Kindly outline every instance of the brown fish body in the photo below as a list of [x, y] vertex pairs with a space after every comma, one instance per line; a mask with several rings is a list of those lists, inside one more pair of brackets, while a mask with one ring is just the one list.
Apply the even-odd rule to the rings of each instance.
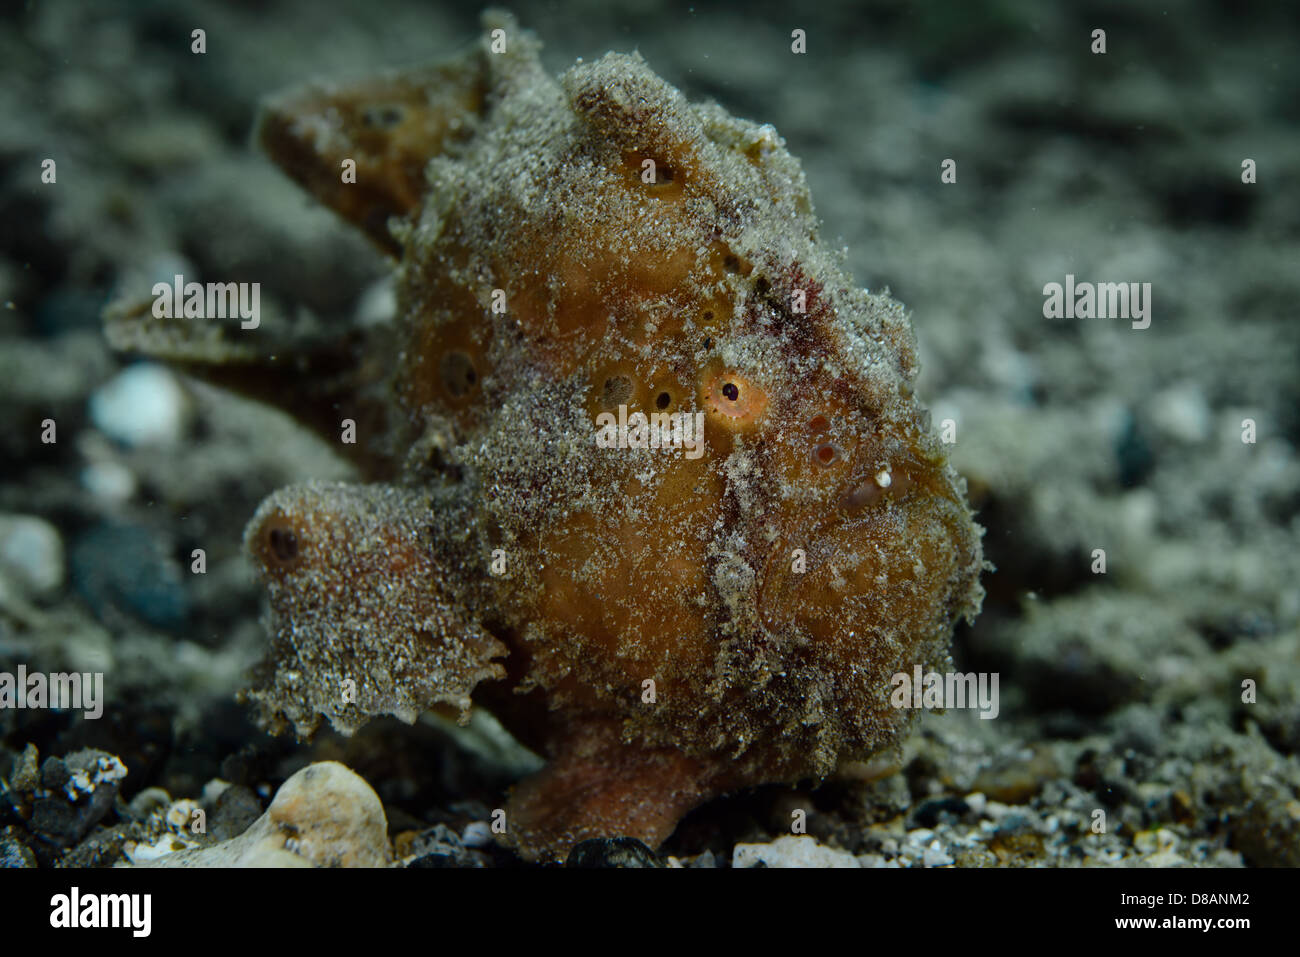
[[911, 712], [890, 707], [890, 676], [917, 666], [944, 670], [952, 625], [979, 612], [980, 531], [911, 386], [917, 372], [914, 337], [900, 304], [856, 287], [821, 243], [802, 171], [771, 128], [734, 119], [717, 105], [691, 105], [636, 57], [611, 54], [552, 79], [541, 70], [534, 41], [507, 19], [490, 17], [484, 44], [453, 64], [336, 90], [316, 88], [272, 102], [261, 122], [261, 141], [286, 171], [398, 258], [398, 323], [366, 347], [364, 387], [331, 398], [333, 412], [368, 425], [377, 485], [306, 485], [273, 494], [249, 526], [246, 543], [269, 588], [274, 645], [253, 696], [267, 721], [311, 732], [323, 716], [348, 732], [378, 713], [412, 719], [431, 705], [486, 706], [551, 764], [517, 788], [506, 811], [510, 836], [526, 857], [555, 859], [583, 838], [629, 834], [657, 846], [691, 807], [737, 786], [820, 777], [895, 743]]

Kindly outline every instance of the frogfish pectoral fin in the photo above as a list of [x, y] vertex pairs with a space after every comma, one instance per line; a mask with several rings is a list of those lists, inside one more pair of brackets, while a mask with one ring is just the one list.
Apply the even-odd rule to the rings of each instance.
[[267, 588], [270, 597], [273, 650], [255, 688], [245, 695], [260, 708], [263, 722], [275, 730], [290, 722], [301, 736], [311, 734], [324, 716], [338, 730], [350, 734], [374, 716], [389, 714], [411, 723], [428, 708], [445, 703], [468, 713], [471, 692], [479, 681], [505, 675], [497, 660], [508, 650], [467, 614], [446, 579], [430, 541], [430, 502], [422, 493], [393, 486], [320, 483], [289, 487], [273, 494], [260, 507], [245, 532], [245, 546]]

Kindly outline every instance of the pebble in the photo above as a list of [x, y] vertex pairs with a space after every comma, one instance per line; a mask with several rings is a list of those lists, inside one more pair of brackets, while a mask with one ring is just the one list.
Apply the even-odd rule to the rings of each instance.
[[129, 813], [137, 819], [143, 820], [158, 810], [168, 808], [172, 803], [171, 797], [165, 789], [158, 787], [150, 787], [142, 790], [136, 794], [128, 804]]
[[1212, 425], [1212, 414], [1201, 387], [1194, 384], [1183, 384], [1166, 389], [1153, 396], [1149, 403], [1149, 414], [1156, 427], [1166, 436], [1181, 442], [1192, 444], [1203, 442], [1209, 437]]
[[34, 853], [21, 841], [18, 829], [12, 826], [0, 831], [0, 869], [15, 868], [34, 868], [38, 866]]
[[216, 806], [209, 826], [209, 832], [216, 838], [221, 840], [237, 836], [243, 833], [256, 822], [263, 812], [263, 808], [255, 793], [248, 787], [241, 785], [230, 785], [221, 790], [212, 803]]
[[364, 779], [338, 762], [317, 762], [295, 773], [280, 787], [266, 812], [241, 835], [207, 847], [183, 850], [151, 858], [151, 848], [142, 846], [127, 849], [128, 857], [139, 867], [385, 867], [393, 862], [387, 836], [387, 822], [380, 799]]
[[364, 290], [357, 303], [355, 316], [358, 326], [369, 327], [391, 323], [397, 311], [397, 303], [395, 286], [390, 276], [375, 282]]
[[188, 617], [190, 604], [179, 566], [164, 553], [149, 530], [140, 526], [117, 523], [100, 523], [81, 535], [73, 545], [71, 561], [73, 581], [82, 596], [101, 620], [111, 617], [110, 608], [126, 611], [157, 627], [172, 628], [182, 625]]
[[54, 337], [77, 331], [98, 330], [100, 323], [100, 314], [104, 306], [103, 296], [90, 290], [64, 285], [45, 298], [38, 306], [34, 316], [37, 329], [45, 336]]
[[1166, 828], [1157, 829], [1138, 832], [1134, 838], [1134, 847], [1144, 855], [1165, 854], [1175, 851], [1179, 843], [1179, 839], [1176, 833]]
[[41, 766], [40, 787], [36, 792], [29, 826], [32, 831], [63, 847], [70, 847], [82, 838], [113, 808], [122, 779], [126, 777], [127, 769], [116, 756], [93, 749], [83, 749], [61, 758], [49, 757]]
[[90, 463], [82, 470], [80, 478], [82, 486], [96, 498], [111, 504], [126, 502], [134, 496], [138, 487], [138, 482], [133, 472], [121, 463], [108, 461]]
[[854, 868], [860, 866], [856, 858], [850, 852], [823, 846], [810, 836], [785, 835], [768, 844], [737, 844], [733, 849], [732, 866], [736, 868], [762, 867], [777, 868]]
[[488, 847], [492, 842], [492, 836], [490, 826], [485, 821], [473, 821], [466, 825], [460, 837], [461, 841], [465, 847], [474, 848]]
[[408, 853], [413, 859], [407, 866], [417, 868], [457, 868], [482, 866], [481, 856], [468, 852], [457, 833], [445, 824], [437, 824], [415, 836]]
[[1009, 804], [1017, 805], [1026, 803], [1040, 791], [1044, 783], [1054, 778], [1059, 773], [1053, 755], [1045, 746], [1021, 755], [1002, 757], [980, 772], [975, 782], [975, 790], [982, 792], [990, 799]]
[[0, 515], [0, 574], [6, 575], [33, 595], [46, 595], [59, 589], [63, 584], [63, 540], [56, 528], [47, 521], [28, 515]]
[[664, 866], [644, 842], [628, 837], [593, 839], [580, 842], [571, 851], [564, 865], [569, 868], [656, 868]]
[[955, 859], [940, 846], [940, 842], [936, 841], [926, 848], [923, 854], [923, 866], [928, 868], [931, 867], [942, 867], [952, 865]]
[[946, 817], [959, 819], [971, 810], [970, 806], [963, 798], [953, 797], [944, 797], [927, 801], [917, 808], [912, 817], [913, 822], [919, 826], [929, 828], [934, 826]]
[[13, 790], [20, 793], [33, 793], [39, 785], [40, 780], [39, 751], [34, 744], [28, 743], [23, 752], [18, 758], [10, 774], [10, 783]]
[[127, 367], [94, 392], [90, 398], [90, 417], [96, 427], [116, 441], [128, 447], [173, 445], [184, 435], [187, 416], [187, 401], [185, 393], [174, 375], [162, 366], [143, 362]]

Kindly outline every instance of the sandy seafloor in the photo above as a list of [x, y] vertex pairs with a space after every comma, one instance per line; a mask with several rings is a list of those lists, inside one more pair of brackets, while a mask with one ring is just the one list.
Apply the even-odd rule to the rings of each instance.
[[[967, 712], [923, 715], [890, 774], [736, 794], [691, 814], [661, 852], [659, 862], [695, 866], [807, 863], [876, 866], [1292, 866], [1300, 864], [1300, 340], [1300, 58], [1300, 8], [1289, 4], [1092, 2], [876, 3], [790, 15], [778, 4], [719, 6], [589, 2], [516, 9], [543, 41], [547, 67], [634, 48], [692, 99], [713, 97], [737, 115], [774, 125], [804, 165], [827, 241], [844, 247], [858, 283], [891, 292], [911, 309], [924, 367], [917, 390], [939, 420], [958, 424], [952, 460], [967, 479], [993, 564], [983, 615], [954, 638], [956, 667], [1000, 674], [1001, 708], [995, 721]], [[0, 671], [105, 671], [107, 705], [99, 721], [46, 710], [0, 710], [0, 862], [19, 866], [106, 865], [197, 842], [175, 824], [197, 805], [208, 811], [208, 843], [241, 833], [289, 775], [313, 760], [340, 759], [362, 775], [382, 799], [398, 860], [426, 865], [508, 866], [518, 859], [483, 842], [482, 822], [534, 759], [480, 720], [464, 731], [436, 721], [374, 723], [352, 740], [324, 732], [308, 745], [259, 733], [233, 695], [266, 645], [262, 593], [240, 548], [243, 525], [264, 495], [291, 482], [352, 474], [335, 452], [279, 414], [109, 351], [99, 317], [111, 297], [172, 273], [262, 282], [263, 308], [340, 325], [392, 309], [383, 258], [248, 145], [258, 98], [313, 77], [341, 78], [454, 53], [477, 34], [477, 8], [415, 2], [45, 2], [5, 5], [0, 25]], [[1151, 322], [1044, 318], [1042, 286], [1065, 279], [1152, 283]], [[809, 808], [808, 839], [784, 838], [795, 807]], [[792, 28], [808, 30], [808, 54], [788, 53]], [[1106, 28], [1108, 53], [1090, 54], [1090, 31]], [[208, 53], [189, 53], [193, 27], [207, 30]], [[43, 158], [57, 158], [57, 183], [39, 182]], [[207, 574], [189, 573], [193, 548], [206, 549]], [[939, 182], [943, 159], [957, 159], [957, 183]], [[45, 418], [57, 421], [57, 443], [40, 442]], [[1257, 183], [1240, 182], [1244, 158], [1257, 163]], [[1105, 574], [1092, 571], [1095, 548], [1106, 551]]]

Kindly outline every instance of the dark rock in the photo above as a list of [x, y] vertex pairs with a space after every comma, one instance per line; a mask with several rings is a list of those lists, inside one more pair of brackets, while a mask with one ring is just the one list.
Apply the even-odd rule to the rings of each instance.
[[76, 588], [98, 617], [110, 625], [114, 623], [114, 612], [128, 614], [158, 628], [179, 628], [189, 616], [190, 602], [179, 565], [170, 559], [149, 530], [137, 525], [104, 522], [84, 533], [74, 544], [71, 557], [72, 576]]
[[110, 867], [124, 858], [123, 849], [129, 835], [129, 824], [123, 823], [110, 828], [100, 828], [94, 831], [75, 847], [67, 852], [58, 862], [58, 866], [68, 868]]
[[9, 827], [0, 832], [0, 868], [32, 868], [37, 867], [37, 858], [21, 839], [17, 828]]
[[411, 853], [417, 857], [409, 866], [424, 868], [449, 868], [482, 867], [484, 863], [483, 856], [465, 848], [458, 834], [453, 830], [444, 824], [437, 824], [415, 837], [411, 847]]
[[256, 794], [249, 788], [243, 785], [232, 785], [224, 790], [215, 802], [215, 808], [209, 828], [210, 835], [217, 840], [224, 840], [243, 834], [253, 822], [263, 814], [263, 808]]
[[1142, 484], [1153, 470], [1155, 462], [1155, 455], [1143, 429], [1135, 417], [1130, 414], [1127, 418], [1126, 427], [1117, 440], [1115, 452], [1117, 461], [1117, 478], [1123, 488], [1132, 488]]
[[11, 774], [10, 783], [14, 791], [24, 794], [31, 794], [39, 784], [39, 752], [35, 745], [28, 743], [20, 757], [16, 760]]
[[1271, 786], [1263, 789], [1230, 823], [1232, 845], [1240, 851], [1247, 863], [1259, 867], [1300, 867], [1300, 801], [1295, 794], [1280, 786]]
[[628, 837], [593, 839], [581, 842], [572, 849], [565, 866], [572, 868], [633, 868], [637, 867], [656, 868], [664, 866], [647, 846], [638, 840]]
[[124, 768], [118, 759], [104, 752], [86, 749], [61, 758], [51, 757], [41, 767], [41, 788], [34, 800], [30, 828], [32, 832], [58, 846], [69, 847], [76, 843], [113, 808]]
[[55, 290], [42, 300], [36, 311], [35, 319], [38, 330], [46, 336], [57, 336], [65, 333], [82, 330], [98, 330], [100, 326], [100, 317], [106, 297], [103, 293], [76, 287], [64, 287]]
[[946, 817], [955, 819], [959, 819], [969, 812], [970, 808], [966, 801], [959, 797], [947, 797], [924, 802], [914, 813], [912, 819], [912, 827], [933, 828]]
[[[130, 777], [122, 784], [122, 795], [128, 800], [146, 787], [163, 784], [173, 793], [188, 793], [195, 789], [178, 788], [160, 780], [162, 770], [171, 755], [185, 749], [174, 740], [173, 713], [167, 706], [135, 700], [119, 700], [108, 703], [102, 718], [94, 721], [78, 721], [58, 735], [51, 750], [61, 753], [89, 748], [108, 752], [117, 756], [130, 771]], [[214, 775], [209, 773], [198, 786]]]

